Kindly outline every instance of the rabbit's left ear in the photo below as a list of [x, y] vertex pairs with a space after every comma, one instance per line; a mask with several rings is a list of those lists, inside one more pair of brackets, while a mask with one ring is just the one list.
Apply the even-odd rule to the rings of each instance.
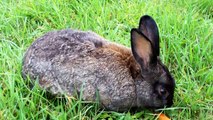
[[131, 31], [131, 46], [133, 55], [136, 61], [140, 64], [141, 68], [145, 70], [149, 69], [150, 66], [152, 66], [156, 65], [157, 61], [157, 57], [154, 50], [153, 51], [153, 46], [150, 40], [142, 33], [137, 29], [133, 28]]
[[140, 32], [142, 32], [151, 42], [152, 43], [157, 56], [159, 56], [160, 49], [159, 46], [159, 33], [157, 25], [153, 18], [147, 15], [145, 15], [141, 17], [139, 24], [139, 28]]

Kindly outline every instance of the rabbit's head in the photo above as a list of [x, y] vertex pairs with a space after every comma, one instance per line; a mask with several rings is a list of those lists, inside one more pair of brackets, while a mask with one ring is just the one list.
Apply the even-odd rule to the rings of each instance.
[[146, 15], [142, 17], [141, 17], [138, 29], [134, 28], [131, 31], [131, 46], [133, 55], [138, 64], [140, 65], [141, 69], [141, 74], [136, 78], [137, 98], [137, 106], [141, 106], [151, 108], [161, 108], [165, 106], [170, 107], [173, 103], [173, 97], [175, 86], [175, 82], [166, 66], [160, 61], [159, 52], [159, 34], [157, 25], [153, 19], [150, 16]]

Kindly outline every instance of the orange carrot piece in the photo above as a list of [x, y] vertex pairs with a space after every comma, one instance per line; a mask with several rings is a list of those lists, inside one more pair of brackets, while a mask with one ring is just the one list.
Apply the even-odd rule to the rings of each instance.
[[172, 120], [164, 114], [162, 113], [160, 113], [158, 120]]

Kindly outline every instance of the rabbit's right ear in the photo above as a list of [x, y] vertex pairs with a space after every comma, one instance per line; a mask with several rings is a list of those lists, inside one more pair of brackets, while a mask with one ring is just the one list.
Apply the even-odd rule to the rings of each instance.
[[156, 55], [151, 42], [144, 34], [140, 32], [140, 30], [133, 28], [131, 31], [131, 46], [133, 55], [136, 61], [140, 64], [141, 68], [146, 70], [150, 65], [152, 65], [150, 66], [156, 65], [157, 61], [157, 55]]
[[155, 51], [156, 51], [157, 56], [159, 56], [160, 49], [159, 46], [159, 40], [160, 42], [158, 27], [155, 21], [151, 16], [145, 15], [141, 17], [139, 24], [139, 29], [151, 42], [153, 46]]

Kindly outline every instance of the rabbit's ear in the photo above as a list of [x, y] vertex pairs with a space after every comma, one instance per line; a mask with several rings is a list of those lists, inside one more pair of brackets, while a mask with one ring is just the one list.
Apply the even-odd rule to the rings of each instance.
[[131, 46], [133, 55], [136, 61], [140, 64], [142, 69], [147, 69], [151, 64], [151, 66], [155, 65], [156, 62], [157, 64], [157, 57], [155, 53], [155, 51], [153, 51], [153, 47], [151, 42], [150, 42], [146, 36], [137, 29], [134, 29], [134, 27], [131, 31]]
[[147, 15], [145, 15], [141, 17], [139, 24], [139, 30], [150, 40], [153, 45], [155, 52], [156, 50], [156, 55], [159, 56], [159, 51], [160, 53], [159, 48], [160, 50], [159, 45], [159, 33], [157, 25], [153, 18]]

